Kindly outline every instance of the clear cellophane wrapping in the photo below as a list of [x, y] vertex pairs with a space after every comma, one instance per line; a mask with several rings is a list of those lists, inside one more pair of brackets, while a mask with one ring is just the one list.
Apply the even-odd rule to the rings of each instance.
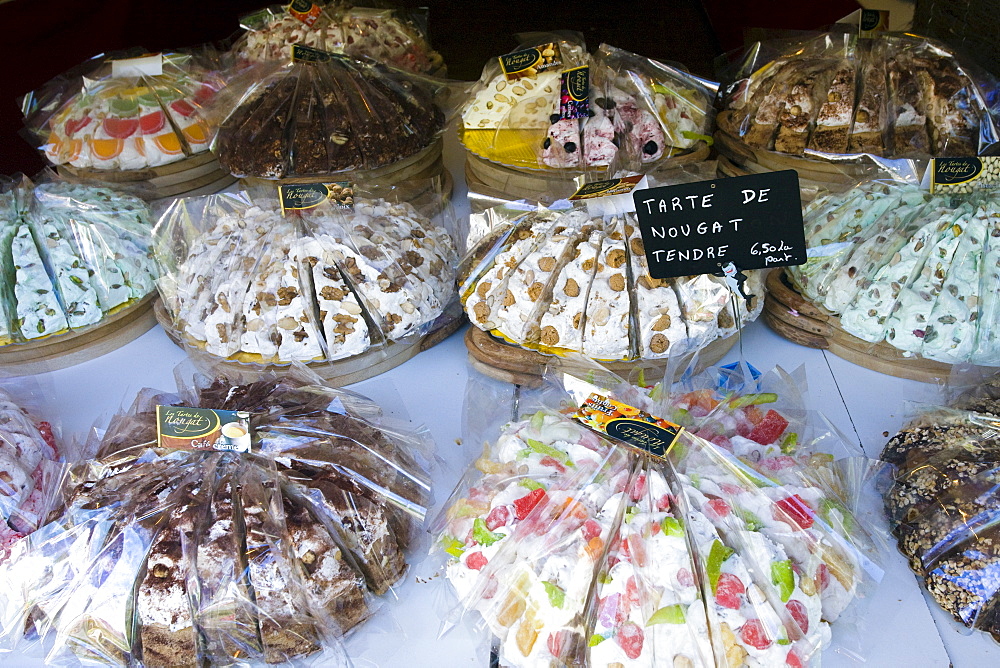
[[219, 55], [210, 48], [157, 54], [163, 67], [148, 71], [132, 68], [116, 69], [115, 62], [144, 57], [148, 53], [139, 47], [129, 51], [97, 56], [47, 83], [44, 87], [25, 96], [21, 102], [28, 139], [36, 144], [50, 163], [83, 169], [127, 171], [159, 167], [206, 152], [215, 134], [215, 125], [209, 121], [209, 108], [225, 84]]
[[266, 188], [175, 201], [160, 219], [156, 231], [157, 258], [164, 272], [159, 285], [166, 309], [182, 339], [200, 354], [252, 364], [287, 364], [294, 361], [335, 361], [371, 351], [384, 351], [389, 344], [412, 342], [454, 319], [456, 249], [451, 234], [455, 221], [438, 178], [383, 186], [362, 183], [328, 184], [331, 198], [310, 209], [283, 210], [276, 190]]
[[234, 44], [231, 51], [240, 63], [254, 63], [269, 60], [287, 60], [295, 43], [324, 50], [368, 57], [391, 66], [417, 74], [441, 74], [443, 59], [429, 44], [426, 34], [427, 9], [412, 9], [356, 6], [347, 2], [317, 3], [320, 12], [311, 25], [298, 18], [285, 6], [271, 6], [245, 16], [240, 23], [246, 31]]
[[[847, 475], [855, 448], [841, 444], [824, 423], [801, 408], [800, 373], [790, 375], [778, 369], [752, 381], [740, 379], [740, 370], [714, 368], [671, 389], [634, 387], [597, 366], [585, 373], [555, 364], [547, 377], [554, 382], [539, 394], [520, 394], [514, 405], [516, 416], [496, 431], [495, 392], [470, 379], [467, 430], [485, 444], [483, 452], [461, 480], [432, 526], [442, 572], [450, 586], [452, 606], [440, 611], [450, 625], [464, 619], [480, 632], [484, 650], [491, 646], [500, 666], [521, 666], [549, 662], [571, 665], [752, 665], [756, 662], [812, 664], [826, 648], [857, 653], [849, 630], [858, 626], [859, 603], [881, 579], [878, 536], [851, 510], [859, 478]], [[687, 426], [665, 459], [653, 458], [593, 430], [571, 417], [592, 391], [631, 406], [617, 417], [662, 416]], [[824, 448], [848, 456], [837, 461]]]
[[[343, 640], [378, 612], [405, 573], [431, 498], [427, 469], [432, 456], [427, 433], [392, 424], [371, 401], [347, 391], [329, 389], [303, 371], [285, 377], [236, 386], [221, 376], [190, 376], [178, 395], [143, 390], [130, 410], [113, 418], [107, 429], [93, 437], [94, 458], [72, 467], [63, 489], [67, 509], [29, 539], [18, 542], [0, 577], [5, 582], [3, 631], [5, 647], [27, 651], [44, 638], [48, 662], [59, 665], [83, 660], [115, 665], [241, 665], [304, 660], [310, 665], [350, 665]], [[180, 405], [249, 412], [253, 445], [250, 452], [157, 449], [156, 405]]]

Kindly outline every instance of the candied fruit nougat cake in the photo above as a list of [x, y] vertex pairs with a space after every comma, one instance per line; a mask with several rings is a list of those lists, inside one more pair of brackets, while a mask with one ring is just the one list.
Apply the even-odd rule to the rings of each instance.
[[785, 97], [784, 105], [778, 117], [779, 127], [774, 143], [774, 150], [784, 153], [801, 154], [804, 150], [808, 140], [810, 128], [818, 112], [819, 105], [818, 99], [828, 87], [829, 82], [833, 74], [829, 60], [803, 62], [799, 64], [797, 76], [791, 83]]
[[636, 314], [638, 354], [643, 358], [654, 358], [666, 356], [682, 348], [688, 336], [687, 328], [672, 282], [666, 279], [654, 279], [650, 276], [640, 230], [633, 216], [627, 215], [625, 224], [634, 290], [633, 297]]
[[855, 98], [855, 66], [845, 61], [837, 68], [817, 114], [815, 128], [808, 142], [808, 149], [829, 153], [846, 153], [848, 148], [848, 138], [851, 127]]
[[884, 140], [886, 95], [885, 66], [878, 58], [870, 57], [861, 69], [860, 92], [849, 139], [848, 151], [854, 153], [868, 153], [882, 156], [885, 152]]

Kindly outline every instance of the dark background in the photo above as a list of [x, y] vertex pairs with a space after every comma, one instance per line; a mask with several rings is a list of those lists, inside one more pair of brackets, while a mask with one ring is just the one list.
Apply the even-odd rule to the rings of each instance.
[[[713, 62], [721, 53], [742, 47], [745, 28], [816, 29], [848, 14], [859, 7], [853, 0], [825, 0], [821, 2], [790, 2], [786, 0], [647, 0], [592, 3], [558, 1], [476, 0], [461, 2], [438, 0], [400, 0], [397, 5], [407, 7], [429, 6], [429, 31], [432, 44], [443, 56], [452, 78], [477, 79], [487, 59], [515, 49], [514, 33], [566, 29], [582, 32], [591, 52], [602, 42], [657, 59], [681, 62], [694, 73], [714, 78]], [[238, 18], [265, 5], [259, 0], [52, 0], [42, 3], [29, 0], [11, 0], [0, 5], [0, 23], [5, 29], [0, 45], [0, 63], [4, 63], [5, 83], [0, 99], [0, 174], [35, 173], [45, 165], [39, 154], [19, 134], [22, 127], [18, 99], [60, 73], [99, 53], [138, 46], [155, 51], [226, 40], [239, 32]]]

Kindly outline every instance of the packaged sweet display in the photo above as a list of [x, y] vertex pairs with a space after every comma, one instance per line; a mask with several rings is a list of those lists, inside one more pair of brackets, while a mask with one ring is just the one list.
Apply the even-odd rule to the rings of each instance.
[[216, 131], [205, 111], [224, 84], [217, 59], [209, 53], [168, 53], [130, 58], [144, 52], [139, 50], [111, 58], [99, 56], [70, 72], [57, 78], [24, 99], [22, 106], [27, 127], [50, 163], [86, 170], [117, 171], [143, 170], [170, 164], [207, 151]]
[[149, 207], [140, 199], [110, 189], [55, 181], [35, 187], [23, 178], [0, 196], [0, 350], [68, 332], [77, 332], [99, 325], [109, 317], [146, 300], [154, 292], [157, 272], [151, 249], [152, 222]]
[[494, 210], [495, 228], [471, 250], [460, 273], [460, 298], [473, 326], [525, 348], [556, 354], [576, 352], [597, 360], [658, 359], [699, 349], [717, 339], [733, 336], [742, 324], [756, 318], [762, 307], [763, 285], [760, 272], [748, 272], [747, 293], [755, 295], [749, 302], [734, 299], [722, 279], [707, 275], [667, 279], [650, 278], [642, 239], [634, 213], [592, 218], [585, 207], [577, 205], [569, 209]]
[[[709, 139], [713, 89], [706, 83], [677, 68], [603, 44], [590, 56], [580, 39], [559, 34], [533, 35], [515, 51], [488, 63], [462, 110], [461, 140], [473, 155], [504, 166], [532, 170], [550, 170], [554, 174], [613, 173], [620, 170], [645, 172], [665, 158], [691, 151], [699, 140]], [[580, 68], [586, 68], [587, 77], [579, 78]]]
[[0, 560], [5, 559], [17, 541], [35, 530], [44, 523], [55, 501], [61, 467], [57, 464], [65, 455], [57, 443], [51, 424], [28, 413], [6, 389], [0, 387], [0, 481], [0, 511], [3, 521], [0, 525]]
[[871, 181], [839, 194], [832, 194], [818, 199], [805, 210], [806, 239], [813, 255], [805, 265], [789, 268], [786, 275], [808, 301], [838, 316], [841, 329], [873, 346], [884, 342], [907, 355], [952, 364], [964, 362], [993, 366], [1000, 365], [996, 328], [997, 314], [996, 284], [1000, 273], [1000, 201], [991, 194], [931, 194], [907, 183]]
[[275, 180], [290, 177], [319, 176], [353, 170], [377, 170], [410, 158], [429, 148], [439, 139], [446, 117], [439, 105], [444, 83], [413, 75], [366, 58], [357, 58], [296, 46], [291, 60], [264, 62], [245, 71], [240, 80], [249, 83], [242, 95], [232, 94], [234, 105], [220, 105], [221, 123], [213, 149], [223, 167], [236, 176]]
[[885, 510], [900, 550], [935, 601], [962, 626], [986, 632], [1000, 640], [1000, 631], [995, 612], [998, 561], [995, 524], [998, 447], [996, 427], [1000, 421], [1000, 392], [995, 378], [975, 392], [962, 397], [950, 407], [921, 406], [903, 429], [889, 440], [882, 453], [882, 459], [895, 466], [893, 480], [884, 495]]
[[291, 56], [291, 46], [299, 44], [327, 51], [367, 57], [393, 67], [417, 74], [438, 74], [444, 65], [441, 56], [431, 48], [419, 23], [427, 17], [418, 11], [385, 8], [361, 7], [342, 2], [314, 3], [315, 10], [301, 18], [289, 7], [270, 7], [244, 17], [240, 23], [247, 31], [232, 48], [240, 62], [255, 63], [270, 60], [287, 61]]
[[159, 285], [171, 328], [196, 352], [251, 365], [340, 360], [369, 351], [384, 351], [389, 345], [413, 342], [450, 319], [445, 313], [455, 298], [456, 249], [447, 228], [423, 215], [391, 189], [367, 189], [357, 184], [348, 209], [327, 201], [313, 208], [283, 211], [277, 192], [262, 189], [177, 201], [165, 212], [156, 229], [157, 258], [164, 272]]
[[[585, 666], [707, 666], [818, 665], [821, 651], [831, 645], [831, 624], [882, 575], [870, 558], [872, 540], [852, 515], [841, 493], [823, 482], [831, 457], [810, 452], [805, 434], [791, 431], [803, 423], [766, 406], [779, 400], [771, 393], [740, 394], [704, 389], [651, 399], [633, 390], [624, 393], [633, 404], [610, 404], [611, 412], [594, 422], [578, 420], [572, 404], [538, 411], [504, 426], [459, 484], [434, 527], [445, 560], [444, 573], [461, 605], [460, 614], [472, 616], [485, 632], [496, 637], [500, 666], [578, 665]], [[660, 409], [684, 417], [690, 429], [682, 432], [665, 459], [653, 458], [587, 427], [617, 417], [661, 424], [647, 410]], [[711, 435], [719, 446], [698, 435]]]
[[751, 148], [824, 160], [864, 154], [887, 157], [970, 156], [981, 154], [998, 141], [993, 98], [996, 83], [970, 66], [944, 44], [917, 35], [884, 33], [869, 39], [859, 39], [856, 34], [831, 32], [792, 42], [756, 43], [748, 52], [722, 98], [726, 111], [719, 115], [719, 128]]
[[[429, 489], [424, 464], [429, 453], [426, 435], [385, 425], [372, 402], [301, 379], [268, 380], [237, 386], [221, 378], [203, 378], [179, 395], [142, 391], [130, 411], [114, 418], [100, 442], [96, 458], [74, 466], [66, 480], [66, 511], [17, 545], [1, 572], [4, 644], [20, 649], [48, 636], [47, 661], [149, 666], [274, 664], [322, 652], [323, 665], [350, 665], [341, 643], [344, 636], [370, 619], [408, 568], [408, 555], [427, 506]], [[215, 449], [205, 439], [177, 449], [158, 447], [158, 413], [162, 431], [178, 413], [195, 407], [233, 411], [247, 417], [241, 438], [252, 441], [247, 451]]]

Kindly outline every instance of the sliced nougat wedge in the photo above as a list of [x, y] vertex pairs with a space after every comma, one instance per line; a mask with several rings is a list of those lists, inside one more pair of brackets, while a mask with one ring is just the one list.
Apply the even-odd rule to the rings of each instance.
[[220, 665], [235, 663], [242, 658], [260, 658], [263, 654], [259, 636], [257, 616], [247, 576], [246, 547], [240, 508], [235, 491], [234, 473], [240, 464], [234, 456], [226, 454], [217, 470], [208, 511], [201, 519], [197, 528], [197, 548], [196, 565], [199, 608], [195, 611], [195, 622], [204, 640], [206, 654]]
[[16, 327], [25, 339], [36, 339], [63, 331], [68, 328], [68, 323], [58, 299], [53, 285], [44, 266], [29, 225], [22, 223], [13, 237], [11, 247], [15, 272], [14, 295], [16, 302]]
[[90, 281], [90, 274], [86, 262], [79, 257], [70, 240], [66, 238], [54, 221], [44, 216], [37, 216], [33, 222], [39, 242], [40, 253], [50, 275], [54, 277], [60, 300], [64, 307], [68, 323], [71, 328], [80, 328], [97, 322], [103, 318], [103, 312], [99, 303], [98, 296]]
[[303, 263], [311, 270], [313, 287], [326, 346], [328, 359], [338, 359], [361, 353], [368, 348], [371, 342], [368, 325], [357, 298], [345, 282], [334, 257], [335, 240], [327, 236], [318, 236], [301, 240], [301, 255]]
[[605, 228], [608, 233], [603, 243], [589, 293], [584, 324], [583, 354], [594, 359], [615, 360], [630, 359], [634, 354], [631, 329], [631, 303], [628, 286], [628, 258], [623, 230], [617, 219], [612, 219]]
[[810, 127], [818, 113], [821, 102], [817, 100], [827, 89], [833, 74], [828, 60], [818, 60], [800, 64], [798, 75], [791, 83], [786, 93], [783, 107], [778, 118], [779, 126], [774, 143], [774, 150], [784, 153], [801, 154], [804, 150], [808, 140]]
[[570, 259], [561, 267], [552, 284], [551, 297], [539, 321], [540, 344], [546, 347], [582, 351], [583, 330], [590, 288], [594, 278], [605, 234], [602, 229], [594, 229], [585, 235], [581, 234], [571, 249]]
[[497, 324], [496, 330], [505, 337], [519, 344], [536, 344], [540, 338], [539, 321], [552, 292], [553, 279], [561, 268], [570, 258], [571, 251], [581, 229], [588, 219], [583, 211], [575, 211], [560, 218], [559, 222], [533, 250], [525, 256], [509, 276], [507, 283], [507, 297], [497, 311], [495, 317]]
[[751, 105], [752, 110], [743, 122], [743, 141], [751, 146], [764, 149], [771, 149], [779, 126], [779, 116], [784, 107], [786, 92], [789, 88], [797, 68], [795, 63], [786, 61], [767, 74], [768, 78], [757, 86]]
[[[971, 205], [963, 209], [954, 210], [947, 220], [942, 220], [940, 231], [921, 268], [908, 285], [902, 287], [886, 323], [887, 327], [886, 341], [904, 351], [919, 352], [923, 349], [930, 317], [959, 249], [971, 250], [965, 243], [968, 237], [976, 235], [976, 221]], [[942, 329], [933, 330], [932, 339], [948, 329], [942, 322]], [[971, 293], [975, 289], [966, 285], [965, 290]]]
[[635, 310], [635, 322], [637, 330], [633, 333], [640, 357], [645, 359], [665, 357], [682, 349], [688, 336], [687, 327], [671, 280], [651, 278], [640, 231], [635, 219], [630, 216], [625, 228], [628, 239], [629, 260], [634, 288], [633, 299]]
[[925, 103], [933, 154], [937, 156], [973, 156], [979, 153], [979, 123], [976, 112], [977, 105], [970, 91], [974, 85], [956, 65], [945, 58], [933, 57], [922, 60], [915, 70]]
[[285, 532], [279, 489], [276, 480], [269, 479], [261, 480], [258, 470], [244, 469], [238, 477], [239, 502], [241, 506], [246, 542], [247, 571], [257, 614], [264, 659], [268, 663], [279, 663], [295, 657], [312, 653], [320, 649], [320, 640], [314, 619], [306, 602], [302, 598], [303, 575], [300, 562], [291, 557], [291, 547], [282, 537]]
[[898, 57], [889, 61], [887, 66], [889, 81], [890, 107], [890, 118], [892, 138], [892, 149], [894, 157], [904, 157], [916, 155], [928, 155], [930, 148], [930, 140], [927, 132], [925, 107], [916, 73], [913, 68], [914, 63], [912, 59]]
[[190, 594], [188, 590], [190, 571], [195, 567], [191, 560], [193, 549], [185, 553], [184, 544], [192, 545], [196, 523], [203, 506], [195, 491], [177, 499], [150, 547], [144, 575], [139, 585], [135, 605], [142, 648], [142, 662], [144, 666], [167, 668], [177, 666], [199, 667], [199, 637], [195, 626]]
[[873, 55], [863, 67], [861, 73], [861, 86], [848, 144], [848, 151], [852, 153], [868, 153], [874, 155], [883, 155], [885, 151], [886, 83], [884, 62]]
[[817, 114], [815, 127], [808, 143], [808, 148], [816, 151], [839, 154], [847, 152], [856, 93], [855, 86], [856, 74], [854, 65], [844, 61], [836, 70]]
[[[975, 347], [976, 329], [983, 321], [979, 306], [983, 301], [982, 288], [983, 262], [989, 240], [990, 227], [989, 214], [982, 205], [972, 215], [956, 221], [953, 231], [960, 242], [950, 261], [945, 266], [943, 257], [937, 259], [938, 265], [932, 269], [932, 273], [943, 271], [945, 275], [936, 299], [925, 324], [920, 353], [926, 358], [949, 363], [960, 363], [968, 360]], [[998, 286], [994, 284], [985, 288], [991, 291]]]
[[462, 295], [465, 309], [472, 323], [481, 329], [488, 331], [495, 329], [498, 323], [497, 313], [511, 297], [508, 290], [508, 281], [523, 258], [533, 251], [536, 246], [544, 240], [549, 231], [555, 224], [555, 219], [539, 219], [533, 216], [527, 216], [525, 220], [518, 224], [505, 239], [487, 255], [487, 268], [478, 277], [467, 282], [469, 289]]

